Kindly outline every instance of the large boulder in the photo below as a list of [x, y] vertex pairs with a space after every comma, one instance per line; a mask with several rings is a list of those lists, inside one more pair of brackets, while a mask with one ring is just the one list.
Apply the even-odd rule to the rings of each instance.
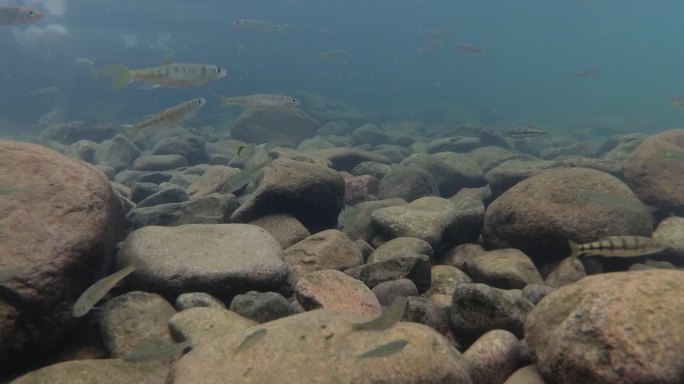
[[9, 367], [21, 369], [26, 362], [39, 356], [59, 342], [72, 323], [72, 306], [76, 299], [98, 278], [103, 276], [110, 265], [115, 243], [122, 236], [124, 222], [121, 203], [113, 192], [105, 175], [86, 163], [68, 158], [52, 150], [32, 144], [0, 140], [0, 247], [0, 270], [13, 272], [14, 277], [2, 282], [0, 293], [0, 366], [4, 372], [11, 371]]
[[561, 384], [590, 383], [649, 383], [672, 384], [684, 382], [684, 321], [684, 271], [670, 270], [648, 270], [603, 274], [589, 277], [555, 290], [546, 296], [529, 314], [525, 322], [525, 338], [542, 376], [549, 382]]
[[583, 168], [569, 168], [548, 170], [531, 177], [519, 183], [504, 193], [488, 206], [484, 221], [483, 238], [490, 248], [517, 248], [534, 259], [544, 260], [569, 254], [568, 239], [581, 243], [592, 241], [604, 236], [613, 235], [635, 235], [650, 236], [653, 224], [651, 215], [626, 184], [610, 174], [595, 170]]

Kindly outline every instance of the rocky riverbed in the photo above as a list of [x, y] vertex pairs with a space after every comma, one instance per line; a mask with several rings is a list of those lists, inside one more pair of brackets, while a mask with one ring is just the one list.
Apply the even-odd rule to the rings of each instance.
[[[653, 383], [684, 383], [684, 378], [684, 129], [651, 135], [627, 135], [590, 143], [514, 142], [487, 127], [466, 125], [429, 133], [414, 124], [331, 121], [323, 125], [302, 112], [251, 112], [237, 119], [233, 137], [208, 129], [165, 128], [129, 137], [124, 127], [76, 122], [51, 126], [34, 143], [0, 140], [0, 380], [15, 383]], [[657, 253], [632, 257], [570, 256], [569, 240], [585, 244], [607, 236], [638, 236], [655, 239], [663, 248]], [[81, 294], [96, 281], [132, 263], [136, 267], [87, 316], [73, 317], [72, 307]], [[387, 307], [398, 297], [408, 297], [401, 321], [360, 329], [356, 324], [387, 317]]]

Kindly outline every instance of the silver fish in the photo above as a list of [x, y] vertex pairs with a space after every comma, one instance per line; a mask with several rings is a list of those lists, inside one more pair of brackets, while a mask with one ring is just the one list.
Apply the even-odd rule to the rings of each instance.
[[166, 358], [183, 351], [187, 348], [192, 346], [192, 345], [189, 339], [182, 342], [170, 344], [162, 343], [164, 342], [157, 343], [125, 353], [122, 357], [125, 361], [146, 362], [158, 360]]
[[249, 108], [294, 108], [300, 105], [300, 100], [291, 96], [274, 94], [253, 94], [251, 95], [228, 97], [220, 97], [224, 105], [237, 105]]
[[523, 127], [516, 127], [509, 130], [505, 132], [505, 136], [514, 139], [523, 139], [544, 137], [548, 137], [548, 132], [530, 127], [526, 127], [522, 126]]
[[402, 350], [410, 341], [403, 339], [398, 339], [370, 350], [358, 356], [360, 358], [375, 358], [388, 356], [398, 352]]
[[243, 170], [237, 175], [229, 180], [229, 193], [235, 193], [243, 188], [253, 180], [257, 178], [264, 168], [270, 165], [273, 161], [269, 158], [258, 162], [248, 167]]
[[112, 289], [116, 284], [135, 270], [135, 266], [131, 264], [116, 272], [98, 281], [88, 288], [78, 299], [74, 304], [72, 313], [74, 317], [80, 317], [85, 315], [92, 309], [94, 305], [104, 297], [108, 291]]
[[267, 329], [261, 328], [253, 332], [244, 339], [236, 349], [234, 353], [238, 353], [248, 349], [257, 343], [264, 338], [267, 333]]
[[34, 23], [43, 19], [44, 15], [43, 13], [33, 9], [22, 7], [0, 5], [0, 25], [18, 25]]
[[575, 258], [583, 255], [594, 256], [617, 257], [637, 257], [657, 253], [667, 248], [662, 245], [654, 238], [641, 236], [609, 236], [597, 241], [581, 244], [577, 244], [569, 239], [569, 245], [571, 249], [571, 258]]
[[196, 98], [182, 103], [164, 110], [157, 114], [135, 125], [134, 128], [139, 129], [157, 126], [168, 126], [177, 124], [195, 115], [199, 109], [203, 107], [206, 102], [205, 98]]
[[407, 298], [403, 296], [398, 296], [392, 303], [380, 316], [370, 321], [359, 323], [354, 323], [352, 326], [353, 330], [385, 330], [391, 327], [403, 317], [408, 304]]

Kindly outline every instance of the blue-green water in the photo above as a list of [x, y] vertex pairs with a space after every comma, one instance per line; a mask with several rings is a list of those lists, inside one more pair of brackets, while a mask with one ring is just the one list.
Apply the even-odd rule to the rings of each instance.
[[[211, 103], [201, 111], [196, 124], [213, 122], [209, 116], [220, 112], [212, 93], [230, 96], [258, 93], [296, 94], [305, 90], [339, 100], [370, 114], [392, 115], [401, 120], [429, 120], [424, 107], [437, 103], [450, 105], [469, 119], [496, 126], [533, 123], [561, 132], [600, 127], [612, 132], [651, 132], [681, 126], [684, 111], [672, 108], [672, 96], [684, 92], [682, 43], [684, 3], [672, 0], [574, 0], [344, 0], [217, 0], [209, 1], [169, 0], [45, 0], [53, 5], [30, 3], [47, 13], [45, 19], [35, 24], [16, 27], [0, 26], [0, 121], [18, 124], [16, 129], [41, 130], [38, 124], [74, 120], [131, 124], [144, 116], [193, 97], [206, 97]], [[165, 60], [217, 64], [229, 70], [229, 76], [201, 88], [141, 90], [136, 83], [114, 93], [107, 79], [94, 79], [91, 72], [113, 62], [136, 68], [161, 65]], [[426, 42], [423, 29], [442, 29], [453, 33], [455, 41], [486, 49], [486, 54], [466, 53], [453, 48], [450, 41], [432, 52], [418, 53], [420, 46]], [[290, 24], [286, 31], [257, 33], [235, 29], [231, 22], [243, 18]], [[322, 61], [317, 54], [330, 49], [347, 49], [352, 55], [345, 61]], [[590, 69], [598, 71], [590, 77], [570, 78], [573, 74]], [[30, 92], [57, 86], [57, 92], [36, 95]], [[49, 10], [64, 1], [66, 10]]]

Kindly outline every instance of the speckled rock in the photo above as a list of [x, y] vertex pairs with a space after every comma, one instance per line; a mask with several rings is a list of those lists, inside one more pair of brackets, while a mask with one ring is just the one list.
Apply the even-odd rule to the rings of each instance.
[[206, 293], [200, 292], [190, 292], [181, 294], [176, 298], [175, 305], [176, 310], [181, 311], [192, 308], [199, 307], [204, 307], [213, 308], [224, 309], [226, 308], [225, 304], [216, 298]]
[[[254, 332], [255, 328], [237, 332], [227, 333], [195, 348], [175, 364], [167, 380], [167, 384], [179, 384], [192, 383], [215, 384], [233, 381], [243, 383], [317, 383], [362, 384], [386, 381], [396, 384], [411, 384], [415, 383], [434, 384], [448, 383], [459, 384], [471, 383], [461, 355], [438, 333], [426, 326], [414, 323], [399, 323], [385, 331], [378, 332], [371, 338], [364, 332], [350, 332], [352, 323], [369, 319], [328, 310], [316, 310], [285, 318], [261, 325], [257, 329], [266, 329], [266, 335], [251, 347], [238, 353], [234, 350], [248, 336]], [[404, 348], [383, 358], [358, 358], [362, 354], [398, 339], [404, 339], [409, 342]]]
[[473, 281], [466, 273], [455, 267], [447, 265], [433, 265], [431, 269], [432, 283], [430, 289], [426, 294], [429, 298], [430, 295], [437, 294], [452, 295], [457, 285], [468, 283], [472, 283]]
[[449, 137], [441, 138], [431, 141], [428, 145], [426, 152], [432, 154], [443, 152], [467, 152], [484, 145], [481, 139], [477, 137], [466, 137], [456, 136], [454, 137]]
[[415, 284], [412, 280], [405, 278], [399, 278], [399, 279], [382, 282], [373, 287], [372, 291], [381, 305], [384, 306], [389, 306], [396, 298], [401, 296], [406, 297], [418, 295], [418, 290]]
[[450, 320], [458, 339], [468, 344], [487, 332], [496, 329], [506, 330], [521, 338], [523, 334], [523, 323], [526, 315], [533, 307], [532, 303], [523, 297], [520, 290], [504, 290], [477, 283], [471, 284], [461, 284], [456, 287], [449, 312]]
[[366, 175], [354, 176], [346, 172], [340, 172], [340, 175], [345, 179], [345, 194], [344, 199], [346, 204], [352, 206], [365, 201], [370, 201], [377, 200], [377, 196], [379, 191], [379, 186], [380, 180], [372, 176]]
[[441, 196], [447, 197], [453, 195], [462, 188], [480, 187], [486, 184], [482, 171], [478, 165], [466, 155], [450, 152], [441, 152], [428, 155], [424, 154], [416, 154], [403, 160], [399, 165], [407, 167], [417, 167], [423, 169], [431, 174], [434, 178], [436, 182]]
[[297, 313], [296, 309], [290, 305], [288, 300], [277, 292], [261, 292], [251, 291], [244, 294], [236, 295], [231, 302], [230, 306], [230, 310], [251, 320], [261, 323], [271, 321]]
[[485, 174], [485, 178], [490, 186], [494, 196], [498, 196], [520, 182], [545, 170], [551, 167], [553, 163], [552, 161], [538, 160], [528, 160], [512, 159], [502, 163], [491, 169]]
[[684, 349], [684, 324], [681, 320], [684, 316], [684, 271], [666, 270], [649, 270], [643, 271], [610, 273], [587, 277], [577, 282], [557, 289], [542, 300], [530, 313], [525, 322], [525, 337], [540, 372], [545, 379], [554, 383], [680, 383], [684, 382], [684, 360], [681, 353]]
[[447, 265], [453, 266], [461, 270], [465, 269], [465, 264], [470, 260], [486, 251], [480, 244], [470, 243], [464, 243], [456, 246], [446, 252], [442, 257], [443, 262]]
[[580, 280], [587, 275], [582, 262], [575, 258], [566, 257], [559, 262], [553, 270], [549, 273], [544, 282], [547, 286], [555, 288]]
[[134, 229], [152, 225], [165, 226], [174, 226], [188, 224], [220, 224], [228, 222], [231, 215], [239, 206], [238, 199], [232, 195], [211, 194], [194, 200], [178, 203], [162, 204], [149, 207], [135, 208], [127, 215]]
[[665, 245], [666, 247], [665, 253], [679, 263], [684, 263], [684, 218], [682, 217], [673, 216], [663, 219], [658, 225], [653, 234], [653, 237], [661, 244]]
[[514, 372], [510, 377], [506, 379], [503, 384], [548, 384], [543, 379], [534, 365], [528, 365], [521, 368]]
[[151, 344], [159, 341], [169, 344], [174, 342], [167, 325], [168, 321], [176, 312], [172, 306], [159, 295], [143, 292], [134, 291], [114, 298], [105, 303], [99, 321], [100, 328], [103, 342], [113, 357], [120, 357], [128, 352], [147, 347]]
[[556, 255], [567, 255], [569, 251], [567, 244], [568, 238], [579, 243], [593, 241], [603, 236], [628, 234], [650, 236], [653, 223], [651, 215], [626, 185], [618, 179], [606, 173], [595, 170], [580, 168], [550, 170], [531, 177], [519, 183], [500, 196], [487, 207], [482, 235], [487, 246], [493, 248], [517, 248], [534, 259], [547, 260]]
[[6, 189], [0, 199], [0, 264], [3, 269], [17, 268], [17, 277], [3, 281], [0, 306], [0, 370], [8, 374], [13, 369], [23, 369], [26, 363], [41, 358], [43, 351], [49, 351], [60, 342], [69, 322], [73, 321], [71, 310], [74, 301], [96, 280], [108, 272], [116, 242], [123, 238], [124, 220], [119, 199], [113, 191], [106, 176], [87, 163], [69, 158], [44, 147], [27, 143], [0, 140], [0, 188]]
[[333, 309], [348, 313], [369, 316], [377, 316], [382, 313], [381, 304], [371, 290], [361, 282], [337, 270], [326, 269], [310, 273], [300, 279], [295, 288], [295, 292], [297, 300], [305, 310], [324, 309]]
[[546, 285], [538, 284], [529, 284], [523, 288], [522, 292], [523, 296], [533, 304], [536, 305], [547, 295], [554, 290], [554, 288]]
[[398, 237], [388, 241], [377, 248], [373, 252], [369, 257], [367, 261], [369, 263], [387, 260], [400, 255], [411, 255], [422, 254], [432, 258], [433, 253], [433, 249], [427, 241], [418, 238], [410, 237]]
[[121, 251], [121, 257], [125, 260], [140, 260], [143, 266], [135, 271], [129, 278], [131, 287], [162, 293], [168, 297], [174, 297], [180, 293], [199, 291], [206, 292], [222, 299], [251, 290], [266, 290], [278, 288], [284, 283], [287, 275], [287, 266], [282, 260], [282, 249], [275, 239], [267, 232], [259, 227], [243, 224], [190, 224], [173, 227], [148, 226], [131, 233], [124, 242]]
[[677, 213], [679, 215], [684, 215], [684, 194], [680, 191], [684, 191], [684, 180], [681, 176], [684, 172], [684, 129], [678, 129], [661, 132], [643, 141], [624, 161], [625, 167], [624, 176], [627, 184], [633, 189], [635, 193], [644, 203]]
[[358, 176], [363, 175], [368, 175], [376, 177], [377, 179], [381, 179], [385, 177], [392, 169], [390, 165], [371, 161], [365, 161], [358, 164], [352, 169], [351, 174]]
[[152, 155], [166, 155], [175, 154], [183, 156], [187, 160], [188, 164], [196, 164], [207, 163], [209, 159], [209, 156], [205, 149], [205, 140], [199, 136], [193, 135], [183, 135], [179, 136], [167, 137], [157, 141], [152, 150]]
[[[409, 296], [407, 308], [402, 320], [420, 323], [428, 326], [441, 334], [453, 344], [456, 344], [453, 336], [446, 309], [438, 305], [431, 300], [420, 297], [413, 296]], [[460, 346], [456, 345], [457, 349]]]
[[231, 216], [231, 220], [237, 222], [248, 222], [267, 215], [277, 213], [288, 213], [295, 217], [313, 233], [329, 228], [335, 227], [337, 223], [337, 217], [344, 205], [344, 180], [338, 173], [332, 170], [318, 165], [286, 159], [279, 159], [272, 162], [270, 167], [266, 168], [256, 190]]
[[257, 143], [257, 144], [281, 141], [288, 141], [295, 145], [306, 139], [314, 136], [319, 127], [318, 123], [312, 118], [302, 111], [297, 109], [263, 109], [253, 108], [245, 111], [237, 118], [233, 125], [231, 132], [231, 137], [249, 143]]
[[463, 356], [468, 366], [471, 378], [475, 383], [488, 384], [500, 384], [519, 367], [520, 355], [520, 343], [517, 337], [508, 331], [502, 330], [493, 330], [486, 333], [476, 340], [463, 354]]
[[262, 217], [258, 219], [249, 222], [249, 224], [258, 226], [269, 232], [279, 243], [283, 249], [287, 248], [311, 235], [311, 234], [297, 219], [290, 215], [286, 214], [275, 214]]
[[132, 164], [134, 160], [140, 156], [141, 154], [140, 150], [125, 136], [121, 134], [118, 134], [111, 139], [104, 141], [98, 145], [93, 156], [93, 160], [95, 164], [105, 164], [117, 162], [122, 162], [128, 164]]
[[518, 250], [510, 249], [500, 249], [487, 252], [477, 255], [465, 263], [464, 270], [475, 282], [482, 283], [498, 288], [507, 289], [521, 289], [530, 284], [542, 284], [543, 280], [532, 260], [526, 255]]
[[51, 365], [26, 374], [12, 381], [12, 384], [73, 384], [77, 383], [92, 384], [98, 383], [117, 384], [146, 383], [144, 384], [164, 384], [169, 370], [168, 366], [160, 364], [141, 364], [137, 362], [129, 362], [118, 359], [95, 359], [91, 360], [76, 360], [63, 362]]
[[[457, 239], [461, 242], [475, 241], [479, 232], [476, 222], [482, 219], [481, 213], [467, 210], [459, 209], [446, 199], [435, 197], [424, 197], [405, 205], [378, 209], [373, 212], [371, 216], [372, 223], [376, 226], [379, 232], [389, 238], [402, 237], [414, 237], [424, 240], [430, 244], [433, 249], [438, 249]], [[465, 240], [464, 236], [470, 238]]]
[[183, 156], [175, 154], [170, 154], [168, 155], [150, 155], [138, 157], [133, 163], [133, 169], [141, 171], [157, 171], [172, 170], [178, 168], [187, 166], [187, 160]]
[[169, 327], [174, 334], [178, 335], [178, 339], [187, 340], [192, 340], [194, 345], [199, 345], [212, 340], [223, 335], [235, 332], [240, 332], [253, 326], [258, 323], [229, 310], [216, 308], [195, 307], [177, 313], [169, 319]]
[[[137, 203], [152, 195], [160, 190], [160, 188], [158, 184], [147, 182], [133, 182], [130, 186], [130, 192], [127, 196], [129, 197], [132, 202]], [[122, 184], [121, 185], [126, 186]]]
[[400, 256], [384, 261], [360, 265], [343, 271], [354, 278], [363, 281], [367, 286], [372, 288], [383, 282], [403, 278], [410, 279], [416, 286], [419, 293], [423, 293], [429, 289], [431, 284], [430, 265], [429, 257], [422, 255], [404, 256]]
[[363, 202], [353, 207], [346, 207], [339, 215], [339, 224], [340, 230], [346, 234], [350, 239], [355, 240], [360, 239], [370, 243], [377, 233], [377, 229], [371, 224], [371, 216], [374, 211], [378, 209], [394, 206], [404, 205], [407, 203], [403, 199], [395, 198], [376, 201]]
[[382, 180], [379, 187], [379, 199], [400, 198], [408, 202], [427, 196], [438, 196], [439, 192], [437, 184], [433, 176], [428, 172], [420, 168], [414, 167], [397, 167], [393, 168]]
[[311, 154], [329, 160], [332, 168], [338, 171], [345, 171], [350, 172], [359, 164], [363, 162], [372, 162], [385, 164], [389, 164], [390, 160], [385, 156], [378, 153], [356, 148], [340, 147], [325, 149], [310, 152]]
[[327, 269], [342, 270], [349, 268], [354, 267], [363, 263], [363, 256], [357, 246], [343, 233], [337, 230], [326, 230], [312, 235], [297, 243], [285, 249], [283, 258], [288, 263], [290, 271], [289, 280], [291, 287], [296, 286], [298, 280], [302, 277], [314, 271]]
[[90, 163], [94, 163], [94, 155], [98, 144], [92, 141], [86, 140], [80, 140], [70, 145], [69, 145], [63, 153], [65, 155], [73, 158], [82, 160]]

